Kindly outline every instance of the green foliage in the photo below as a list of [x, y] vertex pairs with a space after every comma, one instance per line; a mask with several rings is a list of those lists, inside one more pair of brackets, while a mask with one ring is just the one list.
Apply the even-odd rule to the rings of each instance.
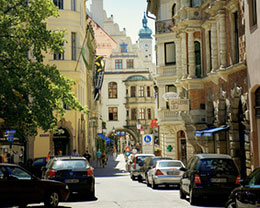
[[11, 129], [15, 128], [20, 135], [35, 135], [39, 127], [46, 131], [57, 129], [57, 119], [64, 115], [63, 103], [71, 109], [87, 112], [80, 104], [72, 92], [72, 88], [75, 83], [61, 74], [55, 65], [43, 65], [44, 53], [63, 52], [62, 46], [64, 41], [62, 32], [53, 32], [47, 29], [46, 21], [50, 16], [58, 17], [58, 11], [51, 0], [0, 0], [0, 118], [4, 119], [4, 129]]

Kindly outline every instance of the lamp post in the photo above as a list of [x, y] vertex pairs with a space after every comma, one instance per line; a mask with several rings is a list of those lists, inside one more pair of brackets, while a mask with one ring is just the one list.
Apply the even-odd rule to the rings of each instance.
[[139, 146], [140, 138], [140, 134], [141, 124], [139, 118], [136, 123], [137, 132], [138, 136], [137, 143]]

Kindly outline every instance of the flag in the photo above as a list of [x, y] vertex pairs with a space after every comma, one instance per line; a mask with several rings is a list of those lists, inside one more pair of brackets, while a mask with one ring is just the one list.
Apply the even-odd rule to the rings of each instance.
[[89, 66], [88, 61], [87, 63], [86, 55], [85, 48], [82, 48], [81, 50], [81, 54], [86, 67], [89, 69], [91, 69]]

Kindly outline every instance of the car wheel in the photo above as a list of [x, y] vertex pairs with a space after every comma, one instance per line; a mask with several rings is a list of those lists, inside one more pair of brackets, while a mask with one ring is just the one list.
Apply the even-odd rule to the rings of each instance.
[[59, 202], [59, 195], [56, 191], [52, 191], [54, 192], [51, 192], [48, 194], [47, 195], [44, 202], [45, 206], [46, 207], [50, 208], [54, 208], [58, 206]]
[[192, 187], [190, 190], [189, 197], [190, 199], [189, 200], [191, 205], [195, 205], [196, 203], [196, 196], [195, 198], [194, 194]]
[[91, 190], [88, 195], [89, 200], [90, 199], [94, 199], [95, 197], [95, 188], [93, 183], [92, 186]]
[[152, 182], [151, 185], [152, 189], [156, 189], [158, 187], [155, 183], [153, 179], [152, 178]]
[[226, 203], [225, 208], [236, 208], [236, 206], [235, 201], [231, 199], [232, 200], [230, 200]]
[[139, 175], [138, 178], [138, 182], [142, 182], [143, 181], [142, 176]]
[[181, 188], [181, 186], [179, 190], [180, 199], [186, 199], [186, 195]]

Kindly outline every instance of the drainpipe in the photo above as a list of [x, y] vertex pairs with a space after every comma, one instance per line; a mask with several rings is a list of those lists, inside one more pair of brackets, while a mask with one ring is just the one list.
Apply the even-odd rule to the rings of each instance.
[[[146, 12], [146, 16], [151, 19], [155, 20], [157, 19], [148, 15], [148, 8], [147, 6]], [[147, 0], [147, 3], [151, 3], [151, 0]]]

